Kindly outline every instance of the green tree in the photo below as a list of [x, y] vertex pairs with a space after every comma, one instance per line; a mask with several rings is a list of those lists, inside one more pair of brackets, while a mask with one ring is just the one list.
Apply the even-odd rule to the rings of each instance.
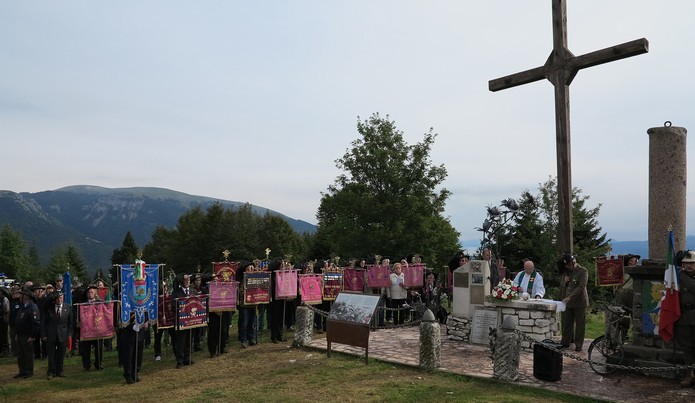
[[[557, 188], [555, 178], [549, 178], [545, 183], [539, 184], [539, 192], [535, 197], [525, 190], [519, 201], [520, 208], [515, 222], [510, 225], [498, 239], [501, 255], [507, 259], [507, 266], [519, 271], [523, 258], [532, 258], [539, 269], [543, 272], [547, 293], [550, 297], [559, 298], [559, 287], [560, 277], [557, 267], [557, 261], [560, 257], [557, 239], [558, 221]], [[605, 255], [610, 249], [609, 241], [598, 222], [601, 204], [589, 208], [589, 196], [583, 195], [582, 190], [575, 187], [572, 195], [573, 211], [573, 223], [574, 253], [578, 263], [588, 269], [590, 275], [588, 288], [591, 300], [607, 300], [611, 290], [595, 286], [594, 257]]]
[[302, 253], [302, 247], [303, 241], [300, 235], [296, 231], [292, 229], [288, 222], [281, 217], [276, 215], [272, 215], [268, 211], [261, 219], [259, 231], [259, 238], [260, 244], [265, 246], [271, 249], [271, 257], [282, 258], [288, 255], [292, 256], [294, 262]]
[[425, 134], [422, 142], [409, 146], [393, 121], [375, 114], [362, 122], [358, 117], [357, 130], [361, 137], [351, 143], [352, 148], [336, 161], [336, 166], [343, 171], [323, 195], [317, 214], [318, 222], [317, 239], [327, 243], [320, 248], [344, 257], [360, 257], [374, 252], [399, 258], [418, 252], [431, 265], [443, 265], [459, 248], [458, 233], [451, 225], [448, 219], [442, 216], [449, 191], [441, 186], [447, 175], [444, 165], [433, 165], [429, 155], [436, 136], [431, 129]]
[[90, 279], [87, 273], [86, 266], [77, 248], [72, 245], [58, 247], [51, 256], [46, 271], [46, 277], [52, 279], [58, 274], [62, 274], [69, 270], [73, 279], [76, 278], [85, 283], [89, 283]]
[[25, 254], [25, 242], [19, 232], [14, 230], [9, 224], [5, 224], [0, 233], [0, 272], [4, 273], [9, 278], [18, 278], [24, 280], [32, 278], [30, 269]]
[[32, 245], [29, 249], [27, 253], [26, 260], [28, 268], [28, 272], [30, 273], [30, 278], [40, 281], [50, 282], [53, 278], [48, 278], [48, 274], [42, 270], [40, 259], [40, 255], [36, 246]]
[[134, 264], [137, 257], [138, 247], [135, 240], [130, 231], [128, 231], [125, 236], [120, 248], [114, 249], [111, 258], [112, 267], [109, 269], [110, 281], [118, 281], [119, 275], [118, 269], [116, 265], [125, 264]]

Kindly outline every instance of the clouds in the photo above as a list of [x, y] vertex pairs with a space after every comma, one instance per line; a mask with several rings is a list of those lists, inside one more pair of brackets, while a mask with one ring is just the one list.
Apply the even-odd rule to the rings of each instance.
[[[453, 192], [446, 212], [465, 239], [479, 236], [473, 229], [483, 221], [486, 206], [535, 188], [556, 172], [552, 86], [546, 80], [492, 94], [487, 88], [488, 80], [544, 64], [552, 46], [550, 3], [533, 1], [463, 2], [432, 1], [326, 2], [314, 1], [246, 3], [166, 1], [102, 3], [67, 1], [59, 3], [7, 2], [0, 5], [0, 143], [1, 188], [17, 191], [40, 191], [75, 184], [90, 184], [109, 187], [157, 186], [205, 196], [252, 202], [314, 223], [320, 195], [339, 173], [333, 164], [357, 136], [355, 121], [377, 112], [390, 115], [410, 143], [418, 142], [431, 126], [439, 135], [432, 151], [433, 163], [446, 165], [450, 175], [444, 185]], [[650, 40], [650, 53], [580, 71], [571, 87], [573, 183], [603, 207], [600, 222], [612, 239], [646, 239], [648, 129], [669, 120], [676, 126], [691, 127], [693, 81], [687, 79], [695, 48], [689, 16], [695, 13], [693, 2], [567, 0], [569, 49], [578, 55], [642, 37]]]

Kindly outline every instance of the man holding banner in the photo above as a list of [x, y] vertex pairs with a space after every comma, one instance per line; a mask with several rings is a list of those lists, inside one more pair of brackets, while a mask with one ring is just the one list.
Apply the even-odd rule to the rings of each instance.
[[[103, 369], [102, 365], [102, 340], [85, 340], [82, 329], [81, 331], [79, 347], [79, 351], [82, 358], [83, 371], [88, 371], [92, 367], [91, 354], [94, 348], [94, 360], [93, 365], [96, 370], [100, 370]], [[89, 285], [87, 289], [87, 300], [84, 304], [95, 304], [101, 302], [98, 296], [98, 287], [95, 285]], [[78, 327], [82, 327], [82, 323], [86, 318], [79, 317]]]
[[[194, 363], [191, 359], [191, 338], [192, 334], [191, 329], [179, 330], [177, 325], [174, 351], [177, 363], [176, 368], [180, 368], [185, 365], [191, 365]], [[191, 286], [191, 280], [190, 275], [184, 274], [181, 281], [181, 285], [172, 293], [172, 297], [175, 301], [177, 308], [179, 307], [178, 301], [182, 299], [184, 300], [193, 295], [194, 292]]]

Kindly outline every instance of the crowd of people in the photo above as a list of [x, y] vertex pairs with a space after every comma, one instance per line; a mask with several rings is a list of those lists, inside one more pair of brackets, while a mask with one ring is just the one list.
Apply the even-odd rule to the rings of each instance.
[[[66, 292], [70, 292], [72, 301], [83, 304], [102, 303], [98, 291], [105, 285], [101, 282], [66, 290], [59, 274], [50, 285], [35, 284], [31, 281], [13, 283], [9, 288], [0, 287], [0, 347], [5, 355], [17, 356], [18, 372], [14, 378], [31, 378], [34, 374], [34, 359], [47, 359], [47, 379], [65, 377], [64, 362], [68, 350], [79, 353], [84, 371], [103, 369], [103, 352], [112, 349], [112, 340], [80, 340], [80, 319], [75, 306], [66, 302]], [[259, 334], [267, 324], [273, 344], [285, 341], [284, 330], [293, 328], [295, 308], [300, 304], [300, 298], [284, 300], [272, 299], [266, 304], [244, 304], [240, 294], [236, 310], [208, 313], [206, 327], [178, 330], [174, 327], [158, 327], [155, 322], [151, 329], [148, 322], [139, 325], [132, 316], [128, 323], [115, 324], [118, 355], [126, 383], [138, 382], [145, 347], [154, 335], [154, 359], [160, 362], [162, 354], [162, 338], [169, 339], [176, 361], [176, 369], [193, 364], [192, 351], [201, 351], [204, 338], [211, 358], [227, 352], [233, 315], [238, 312], [237, 335], [240, 348], [247, 348], [259, 344]], [[449, 316], [442, 303], [452, 284], [438, 277], [432, 270], [425, 270], [422, 287], [407, 287], [403, 270], [409, 264], [406, 258], [391, 265], [390, 258], [384, 258], [377, 264], [389, 267], [389, 287], [369, 288], [365, 280], [363, 293], [384, 295], [372, 321], [375, 327], [387, 326], [387, 321], [397, 326], [414, 319], [412, 306], [421, 303], [432, 311], [442, 323]], [[576, 351], [584, 349], [586, 318], [589, 299], [587, 290], [588, 270], [577, 263], [574, 255], [564, 254], [559, 262], [561, 299], [565, 307], [562, 317], [561, 345], [567, 349], [573, 344]], [[679, 260], [681, 317], [676, 324], [676, 343], [683, 352], [686, 366], [695, 363], [695, 252], [685, 251]], [[491, 250], [483, 249], [480, 258], [489, 262], [491, 282], [509, 279], [518, 288], [522, 299], [542, 299], [545, 295], [544, 277], [531, 259], [524, 259], [522, 269], [515, 273], [506, 268], [502, 259], [492, 260]], [[194, 295], [208, 295], [209, 283], [218, 279], [213, 275], [180, 275], [173, 284], [161, 282], [160, 297], [185, 298]], [[301, 274], [323, 273], [335, 265], [326, 259], [319, 266], [312, 263], [298, 265]], [[238, 265], [235, 280], [243, 285], [245, 273], [259, 269], [252, 262]], [[314, 326], [317, 333], [325, 332], [325, 316], [316, 313]], [[267, 268], [271, 272], [291, 267], [284, 261], [270, 262]], [[460, 267], [467, 263], [471, 257], [461, 252], [452, 261]], [[695, 385], [695, 377], [691, 369], [681, 383], [683, 387]], [[639, 263], [639, 255], [626, 255], [625, 266], [633, 266]], [[366, 258], [353, 263], [353, 268], [367, 270]], [[330, 301], [324, 301], [318, 308], [323, 311], [330, 310]], [[113, 292], [118, 299], [117, 286]]]

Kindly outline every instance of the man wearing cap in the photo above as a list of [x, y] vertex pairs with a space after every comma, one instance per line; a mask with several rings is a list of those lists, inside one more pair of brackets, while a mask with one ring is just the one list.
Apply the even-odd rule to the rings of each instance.
[[565, 265], [566, 272], [561, 282], [561, 295], [564, 297], [562, 301], [566, 307], [563, 314], [562, 325], [562, 336], [561, 343], [564, 348], [568, 347], [573, 340], [575, 344], [575, 351], [581, 351], [583, 346], [585, 332], [586, 316], [586, 311], [588, 304], [588, 294], [587, 290], [588, 274], [587, 269], [577, 264], [575, 257], [570, 254], [565, 254], [562, 259]]
[[33, 342], [39, 336], [40, 328], [40, 318], [38, 308], [34, 302], [34, 296], [29, 290], [21, 290], [20, 295], [21, 304], [16, 316], [15, 329], [17, 342], [18, 362], [19, 372], [13, 377], [26, 379], [33, 376], [34, 365]]
[[[678, 347], [683, 353], [683, 358], [685, 366], [692, 366], [695, 362], [695, 251], [687, 251], [681, 263], [681, 269], [678, 276], [679, 286], [679, 298], [681, 315], [675, 324], [674, 329], [675, 342]], [[680, 383], [680, 387], [691, 387], [695, 385], [695, 379], [693, 370], [689, 369], [684, 378]]]
[[68, 304], [64, 303], [64, 297], [61, 291], [55, 291], [50, 297], [51, 302], [41, 318], [41, 335], [47, 347], [48, 365], [47, 377], [49, 380], [56, 376], [61, 377], [65, 377], [63, 365], [68, 340], [72, 335], [73, 322], [72, 307]]
[[[79, 346], [79, 351], [82, 358], [82, 362], [84, 371], [90, 370], [92, 364], [91, 359], [91, 355], [92, 347], [94, 350], [94, 367], [97, 371], [103, 369], [102, 365], [101, 354], [102, 340], [90, 340], [88, 341], [80, 339]], [[87, 289], [87, 297], [86, 304], [94, 304], [101, 301], [98, 295], [98, 287], [94, 284], [90, 284]]]

